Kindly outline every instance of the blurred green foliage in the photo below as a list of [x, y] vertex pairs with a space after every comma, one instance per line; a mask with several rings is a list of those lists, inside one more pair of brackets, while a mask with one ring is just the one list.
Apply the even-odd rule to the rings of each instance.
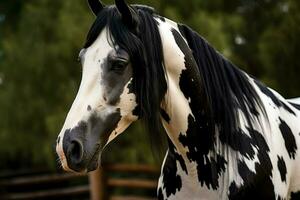
[[[0, 5], [0, 160], [0, 168], [12, 168], [38, 166], [56, 167], [54, 148], [55, 140], [77, 91], [80, 81], [81, 68], [77, 60], [78, 53], [85, 39], [86, 34], [94, 18], [89, 10], [85, 0], [13, 0], [1, 0]], [[300, 96], [300, 65], [297, 59], [298, 54], [300, 27], [300, 0], [191, 0], [187, 1], [171, 0], [139, 0], [129, 2], [149, 5], [155, 7], [160, 14], [181, 23], [187, 24], [204, 36], [215, 47], [238, 66], [260, 79], [287, 97]], [[122, 135], [120, 139], [109, 146], [104, 154], [104, 160], [118, 162], [126, 161], [131, 162], [154, 162], [149, 145], [149, 141], [141, 126], [137, 125]], [[113, 1], [104, 1], [107, 5]]]

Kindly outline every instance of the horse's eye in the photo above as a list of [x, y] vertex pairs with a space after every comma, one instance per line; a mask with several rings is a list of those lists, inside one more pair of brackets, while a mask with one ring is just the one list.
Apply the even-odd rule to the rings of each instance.
[[111, 70], [118, 71], [119, 71], [119, 72], [124, 70], [128, 63], [127, 61], [123, 60], [114, 60], [113, 62], [112, 60], [111, 66]]

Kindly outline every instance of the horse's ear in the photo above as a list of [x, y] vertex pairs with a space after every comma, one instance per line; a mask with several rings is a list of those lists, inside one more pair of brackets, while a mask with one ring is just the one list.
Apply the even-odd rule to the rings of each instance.
[[97, 0], [88, 0], [88, 2], [89, 6], [93, 13], [97, 16], [97, 15], [105, 6], [101, 1]]
[[125, 0], [115, 0], [115, 4], [120, 14], [121, 14], [122, 20], [128, 27], [128, 28], [132, 29], [136, 29], [137, 28], [138, 20], [137, 13], [131, 7], [126, 4]]

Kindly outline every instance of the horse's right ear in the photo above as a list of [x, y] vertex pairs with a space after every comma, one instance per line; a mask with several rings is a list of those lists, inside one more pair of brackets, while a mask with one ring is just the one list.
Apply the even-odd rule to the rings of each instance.
[[101, 1], [97, 0], [88, 0], [88, 3], [90, 8], [95, 15], [96, 17], [98, 14], [105, 6]]
[[136, 12], [128, 5], [127, 4], [125, 0], [115, 0], [115, 4], [121, 16], [122, 20], [129, 29], [134, 30], [137, 28], [138, 24], [138, 17]]

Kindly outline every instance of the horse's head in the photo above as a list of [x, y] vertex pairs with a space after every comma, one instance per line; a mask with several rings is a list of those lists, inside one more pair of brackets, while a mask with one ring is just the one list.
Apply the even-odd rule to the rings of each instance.
[[[146, 54], [147, 45], [143, 44], [143, 37], [140, 29], [139, 22], [138, 9], [128, 6], [123, 0], [116, 0], [116, 6], [104, 6], [97, 0], [89, 0], [89, 4], [92, 10], [97, 17], [88, 34], [86, 43], [81, 51], [79, 55], [82, 65], [82, 78], [80, 87], [78, 93], [68, 114], [63, 127], [58, 137], [56, 150], [59, 156], [62, 165], [65, 170], [70, 170], [80, 172], [90, 171], [97, 168], [102, 150], [111, 141], [142, 115], [156, 119], [158, 115], [155, 110], [152, 115], [150, 112], [153, 106], [159, 107], [164, 92], [160, 91], [151, 91], [153, 84], [158, 84], [156, 80], [161, 73], [154, 71], [149, 72], [150, 65], [155, 65], [154, 61], [146, 59]], [[149, 103], [150, 95], [160, 96], [157, 101]], [[162, 83], [161, 90], [166, 87]], [[152, 53], [155, 59], [156, 54]]]

